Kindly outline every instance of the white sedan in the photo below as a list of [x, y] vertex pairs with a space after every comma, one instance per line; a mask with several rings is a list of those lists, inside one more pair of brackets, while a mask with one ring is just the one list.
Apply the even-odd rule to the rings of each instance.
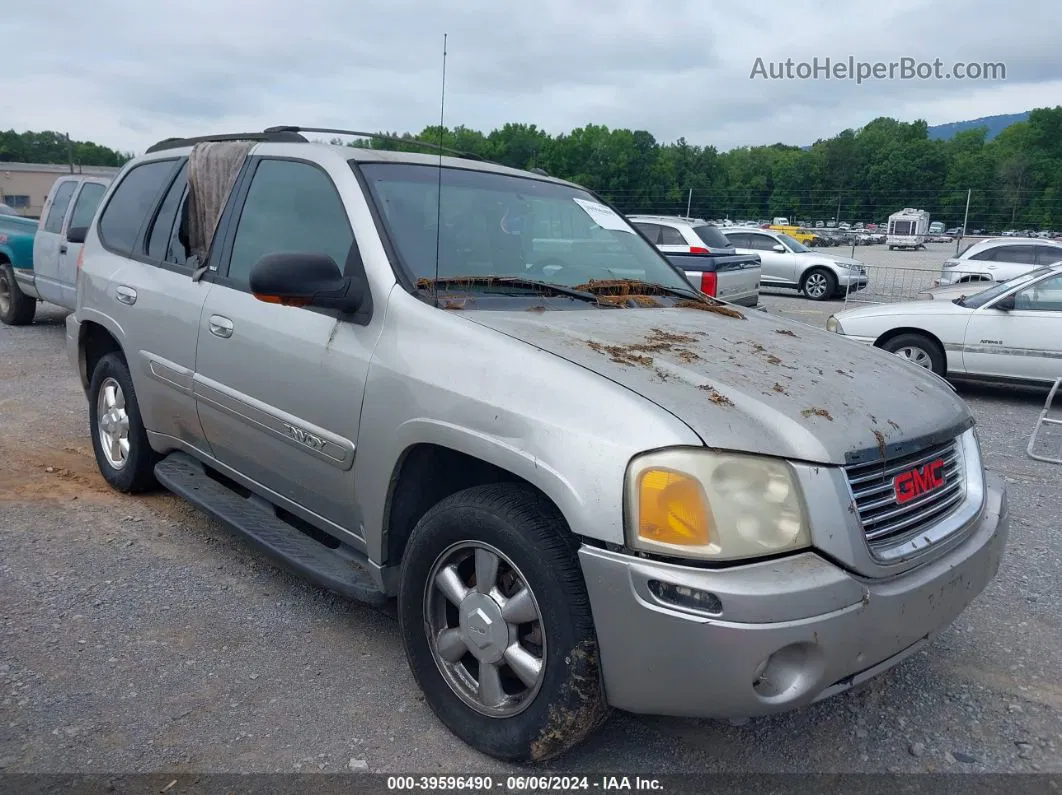
[[1049, 384], [1062, 375], [1062, 263], [1032, 271], [984, 290], [978, 284], [967, 297], [958, 296], [951, 300], [926, 300], [866, 306], [841, 312], [828, 318], [827, 330], [899, 355], [944, 377]]

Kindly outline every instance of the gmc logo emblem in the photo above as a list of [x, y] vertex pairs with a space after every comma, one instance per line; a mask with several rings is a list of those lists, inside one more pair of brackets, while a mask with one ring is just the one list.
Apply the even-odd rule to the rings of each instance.
[[896, 502], [901, 505], [905, 504], [927, 493], [943, 487], [945, 482], [942, 472], [944, 465], [943, 459], [937, 459], [922, 466], [903, 473], [894, 478], [894, 489]]

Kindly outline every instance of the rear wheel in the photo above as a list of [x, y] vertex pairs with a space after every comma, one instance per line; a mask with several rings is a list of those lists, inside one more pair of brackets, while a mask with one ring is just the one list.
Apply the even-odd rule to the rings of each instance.
[[927, 336], [921, 334], [907, 333], [891, 338], [881, 345], [882, 349], [895, 354], [942, 377], [946, 375], [946, 361], [944, 353], [936, 342]]
[[813, 300], [821, 301], [830, 299], [835, 295], [838, 285], [836, 276], [829, 271], [822, 268], [814, 268], [805, 274], [801, 282], [801, 289], [805, 296]]
[[470, 488], [444, 499], [420, 520], [409, 542], [402, 565], [398, 607], [401, 632], [409, 664], [430, 708], [452, 732], [479, 751], [508, 761], [540, 761], [557, 756], [587, 738], [607, 717], [590, 606], [570, 532], [556, 508], [534, 489], [514, 484], [494, 484]]
[[37, 301], [21, 291], [15, 278], [13, 266], [8, 262], [2, 262], [0, 266], [0, 322], [13, 326], [26, 325], [32, 323], [35, 313]]

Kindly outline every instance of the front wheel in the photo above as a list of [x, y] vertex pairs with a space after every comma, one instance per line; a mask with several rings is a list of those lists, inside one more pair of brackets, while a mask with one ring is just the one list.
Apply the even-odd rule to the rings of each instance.
[[597, 644], [587, 593], [568, 527], [555, 507], [534, 489], [514, 484], [494, 484], [474, 487], [450, 496], [428, 511], [416, 526], [403, 558], [398, 605], [400, 628], [409, 664], [431, 710], [452, 732], [479, 751], [506, 761], [536, 762], [555, 757], [581, 742], [601, 725], [608, 715], [599, 668]]
[[829, 271], [821, 268], [813, 268], [802, 278], [801, 289], [807, 298], [818, 301], [828, 300], [836, 293], [838, 285], [837, 277]]
[[946, 375], [946, 365], [945, 356], [939, 345], [933, 340], [925, 335], [909, 333], [896, 336], [881, 345], [882, 349], [895, 354], [942, 377]]
[[31, 324], [34, 319], [37, 301], [21, 291], [15, 278], [13, 266], [7, 262], [2, 262], [0, 266], [0, 321], [7, 325], [18, 326]]
[[90, 429], [97, 464], [104, 479], [116, 490], [128, 493], [143, 491], [155, 486], [154, 467], [158, 457], [149, 444], [127, 364], [121, 354], [111, 353], [102, 357], [94, 368], [89, 389]]

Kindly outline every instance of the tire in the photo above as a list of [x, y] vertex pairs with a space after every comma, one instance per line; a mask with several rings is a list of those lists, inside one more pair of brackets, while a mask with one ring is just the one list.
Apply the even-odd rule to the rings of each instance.
[[[440, 721], [467, 744], [490, 756], [511, 762], [538, 762], [558, 756], [589, 737], [608, 718], [589, 600], [576, 554], [574, 539], [557, 509], [534, 489], [516, 484], [493, 484], [470, 488], [446, 498], [428, 511], [415, 527], [402, 562], [398, 604], [399, 623], [409, 666], [428, 704]], [[477, 558], [488, 560], [492, 554], [499, 561], [497, 587], [487, 595], [479, 593], [474, 580]], [[479, 696], [480, 658], [496, 659], [507, 645], [506, 656], [490, 667], [501, 672], [501, 689]], [[506, 623], [499, 606], [518, 592], [522, 581], [532, 596], [518, 602], [524, 608], [510, 617], [522, 621], [518, 632]], [[460, 579], [449, 592], [461, 600], [463, 614], [436, 584], [453, 563]], [[518, 678], [507, 657], [517, 639], [524, 678]], [[451, 640], [443, 644], [451, 662], [443, 658], [438, 637]], [[480, 620], [474, 624], [466, 618], [476, 608]], [[541, 664], [537, 671], [525, 663], [537, 660]], [[475, 641], [479, 647], [475, 655], [468, 650]]]
[[800, 288], [807, 298], [818, 301], [829, 300], [836, 294], [838, 287], [838, 281], [836, 276], [828, 270], [816, 267], [809, 270], [801, 279]]
[[[160, 458], [149, 445], [128, 367], [123, 357], [117, 353], [109, 353], [101, 358], [93, 371], [89, 389], [90, 431], [97, 464], [104, 479], [117, 491], [131, 493], [146, 491], [157, 486], [153, 468]], [[104, 438], [116, 440], [113, 444], [105, 444]], [[118, 448], [124, 452], [124, 456], [117, 453]]]
[[15, 278], [13, 266], [8, 262], [2, 262], [0, 266], [0, 321], [6, 325], [15, 326], [27, 325], [32, 323], [35, 315], [37, 301], [21, 291]]
[[884, 350], [900, 356], [919, 366], [930, 370], [941, 377], [946, 377], [946, 358], [944, 352], [936, 341], [925, 335], [914, 333], [905, 333], [894, 337], [888, 340], [880, 346]]

